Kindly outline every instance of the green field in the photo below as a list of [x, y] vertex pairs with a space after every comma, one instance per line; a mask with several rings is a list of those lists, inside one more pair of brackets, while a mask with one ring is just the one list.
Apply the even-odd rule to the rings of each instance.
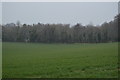
[[118, 68], [117, 70], [118, 64], [118, 43], [108, 43], [88, 44], [79, 43], [73, 44], [51, 44], [31, 43], [12, 43], [4, 42], [3, 45], [3, 72], [2, 77], [5, 78], [117, 78], [118, 76]]

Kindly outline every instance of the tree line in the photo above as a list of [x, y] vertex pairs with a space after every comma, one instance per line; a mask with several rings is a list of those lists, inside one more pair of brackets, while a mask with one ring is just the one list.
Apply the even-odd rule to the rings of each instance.
[[109, 22], [106, 22], [101, 25], [95, 26], [91, 24], [84, 26], [80, 24], [79, 23], [73, 26], [71, 26], [68, 24], [43, 24], [41, 23], [30, 25], [25, 24], [21, 25], [19, 21], [15, 24], [14, 23], [3, 25], [2, 26], [2, 41], [7, 42], [32, 42], [49, 43], [94, 43], [111, 42], [115, 42], [119, 40], [120, 40], [118, 36], [118, 23], [120, 22], [119, 18], [120, 15], [116, 15], [118, 16], [115, 16], [114, 20]]

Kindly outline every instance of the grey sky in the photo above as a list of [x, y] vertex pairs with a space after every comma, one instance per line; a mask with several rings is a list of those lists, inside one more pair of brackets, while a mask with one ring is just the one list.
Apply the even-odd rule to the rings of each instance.
[[18, 20], [22, 23], [32, 24], [35, 23], [35, 24], [39, 22], [42, 23], [56, 23], [71, 24], [73, 25], [77, 23], [80, 23], [84, 25], [89, 24], [91, 22], [95, 25], [101, 24], [102, 23], [106, 21], [110, 21], [113, 20], [114, 16], [118, 14], [118, 3], [116, 2], [73, 2], [46, 2], [48, 3], [42, 2], [9, 2], [5, 3], [6, 2], [2, 3], [2, 18], [3, 24], [7, 23], [16, 22]]
[[0, 25], [2, 22], [2, 3], [0, 1]]

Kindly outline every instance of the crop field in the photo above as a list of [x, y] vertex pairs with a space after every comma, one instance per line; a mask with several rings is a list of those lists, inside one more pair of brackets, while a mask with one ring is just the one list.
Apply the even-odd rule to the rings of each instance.
[[2, 69], [3, 67], [2, 76], [4, 78], [117, 78], [118, 76], [118, 43], [96, 43], [92, 44], [86, 43], [64, 44], [53, 44], [33, 43], [16, 43], [4, 42], [3, 45], [2, 60], [3, 64]]

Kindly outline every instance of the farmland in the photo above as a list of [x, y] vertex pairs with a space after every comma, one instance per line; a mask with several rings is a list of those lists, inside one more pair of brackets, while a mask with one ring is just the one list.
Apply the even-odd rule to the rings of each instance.
[[4, 42], [3, 45], [2, 59], [3, 69], [2, 77], [5, 78], [114, 78], [118, 77], [118, 72], [117, 74], [118, 68], [117, 70], [118, 64], [118, 43], [95, 43], [91, 44], [87, 43], [83, 43], [65, 44], [53, 44], [33, 43], [16, 43]]

